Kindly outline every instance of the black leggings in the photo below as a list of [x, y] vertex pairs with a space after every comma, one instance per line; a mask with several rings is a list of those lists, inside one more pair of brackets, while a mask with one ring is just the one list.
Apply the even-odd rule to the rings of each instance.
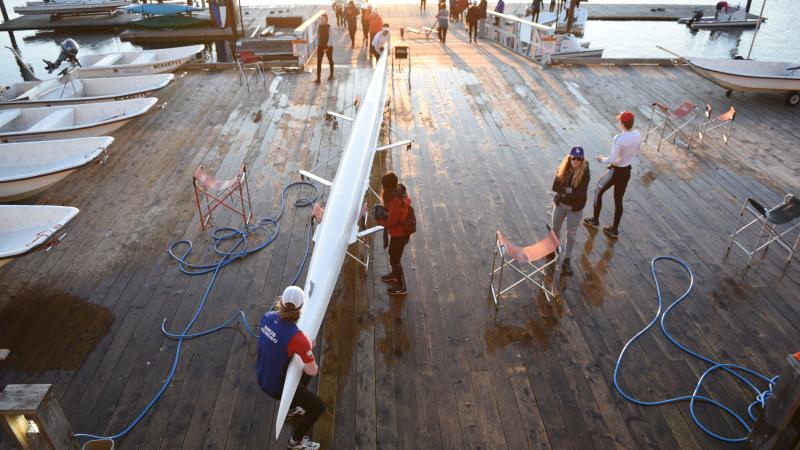
[[477, 28], [477, 23], [471, 23], [471, 22], [467, 25], [469, 25], [469, 36], [470, 40], [477, 40], [477, 32], [478, 26]]
[[330, 75], [333, 75], [334, 65], [332, 57], [333, 47], [329, 46], [324, 49], [318, 48], [317, 53], [317, 79], [321, 79], [321, 72], [323, 56], [326, 55], [329, 62], [330, 70]]
[[[312, 392], [307, 387], [312, 377], [303, 373], [300, 383], [297, 388], [290, 407], [301, 406], [305, 412], [293, 428], [292, 439], [299, 442], [320, 416], [325, 410], [323, 402]], [[281, 400], [280, 396], [275, 399]]]
[[448, 29], [448, 27], [440, 27], [442, 26], [438, 27], [437, 32], [439, 38], [442, 43], [446, 43], [446, 37]]
[[401, 237], [391, 236], [388, 250], [390, 261], [391, 273], [397, 276], [398, 280], [397, 288], [405, 289], [405, 283], [403, 269], [401, 264], [401, 260], [404, 250], [410, 239], [410, 236], [403, 236]]
[[354, 46], [355, 41], [355, 37], [357, 30], [357, 23], [354, 19], [347, 22], [349, 35], [351, 40], [351, 46]]
[[615, 206], [613, 228], [617, 231], [623, 212], [623, 199], [631, 174], [631, 166], [621, 167], [609, 166], [609, 170], [598, 182], [596, 189], [594, 203], [594, 212], [593, 219], [598, 221], [602, 205], [602, 197], [605, 192], [613, 186], [614, 188], [614, 204]]

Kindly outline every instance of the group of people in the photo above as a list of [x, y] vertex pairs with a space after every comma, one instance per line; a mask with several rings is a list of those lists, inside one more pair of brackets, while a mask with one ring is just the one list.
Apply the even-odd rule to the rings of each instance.
[[[555, 193], [551, 227], [562, 242], [566, 240], [562, 263], [562, 273], [566, 275], [573, 274], [570, 261], [578, 226], [582, 218], [582, 212], [587, 202], [590, 173], [584, 150], [581, 146], [573, 146], [558, 167], [551, 190]], [[609, 189], [613, 188], [614, 212], [612, 224], [602, 227], [603, 232], [610, 237], [615, 239], [619, 237], [619, 227], [623, 211], [623, 199], [631, 174], [631, 165], [640, 152], [641, 144], [641, 133], [634, 129], [635, 116], [632, 112], [624, 111], [617, 116], [619, 132], [613, 139], [610, 154], [606, 156], [599, 155], [595, 157], [598, 162], [607, 164], [607, 170], [597, 183], [593, 200], [593, 215], [583, 220], [585, 226], [596, 229], [600, 227], [599, 221], [603, 196]], [[567, 232], [564, 240], [560, 236], [564, 220], [567, 224]]]
[[[276, 309], [268, 312], [260, 319], [256, 368], [256, 378], [261, 389], [272, 398], [280, 401], [289, 364], [294, 355], [298, 355], [304, 364], [302, 376], [287, 413], [287, 419], [295, 423], [287, 447], [291, 450], [316, 450], [321, 446], [306, 435], [325, 409], [322, 400], [307, 387], [312, 377], [317, 375], [319, 369], [313, 351], [313, 342], [297, 326], [307, 295], [301, 287], [288, 286], [276, 302]], [[389, 172], [382, 177], [381, 205], [376, 205], [376, 222], [384, 227], [391, 270], [380, 280], [391, 285], [387, 291], [389, 295], [406, 295], [406, 286], [401, 260], [405, 248], [416, 225], [416, 220], [406, 188], [399, 180], [396, 174]], [[408, 225], [409, 219], [414, 221], [412, 231]]]
[[[478, 31], [479, 23], [486, 19], [487, 15], [487, 0], [480, 0], [480, 4], [475, 0], [470, 4], [465, 0], [450, 0], [450, 10], [447, 9], [447, 4], [442, 0], [438, 5], [438, 9], [436, 17], [437, 34], [441, 43], [446, 45], [446, 38], [450, 22], [460, 22], [464, 17], [466, 24], [470, 42], [477, 42]], [[503, 0], [500, 0], [501, 5]]]
[[[391, 37], [389, 24], [383, 22], [382, 17], [370, 6], [361, 11], [352, 0], [344, 7], [342, 0], [336, 0], [333, 5], [337, 20], [337, 25], [340, 29], [343, 25], [347, 28], [351, 42], [351, 48], [354, 48], [356, 39], [358, 16], [361, 15], [361, 22], [363, 34], [363, 42], [369, 42], [369, 49], [368, 56], [378, 59], [384, 50], [389, 48], [391, 44]], [[321, 80], [322, 60], [327, 57], [330, 68], [328, 80], [334, 80], [333, 48], [330, 44], [331, 30], [327, 13], [323, 13], [320, 17], [320, 23], [318, 27], [317, 76], [313, 83], [319, 84]]]

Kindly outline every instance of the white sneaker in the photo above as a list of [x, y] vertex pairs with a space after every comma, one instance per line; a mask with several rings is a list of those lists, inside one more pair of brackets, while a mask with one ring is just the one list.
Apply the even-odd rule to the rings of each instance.
[[320, 444], [311, 440], [305, 435], [302, 440], [298, 442], [294, 443], [291, 437], [289, 441], [287, 449], [291, 450], [315, 450], [320, 448]]
[[287, 419], [293, 419], [297, 417], [301, 416], [305, 414], [305, 410], [301, 407], [299, 406], [295, 406], [288, 411], [287, 415]]

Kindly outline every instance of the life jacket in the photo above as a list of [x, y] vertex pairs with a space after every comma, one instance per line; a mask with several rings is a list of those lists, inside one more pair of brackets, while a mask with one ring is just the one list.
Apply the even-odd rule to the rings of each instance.
[[282, 320], [277, 312], [273, 311], [264, 315], [260, 321], [258, 343], [258, 352], [256, 364], [256, 373], [259, 385], [264, 392], [276, 399], [281, 395], [288, 365], [291, 359], [288, 354], [288, 346], [291, 340], [297, 333], [299, 329], [295, 323]]

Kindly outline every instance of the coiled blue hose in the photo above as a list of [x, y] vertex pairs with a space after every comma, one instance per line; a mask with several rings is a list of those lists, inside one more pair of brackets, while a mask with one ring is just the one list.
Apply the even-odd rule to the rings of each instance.
[[[779, 377], [767, 377], [751, 369], [739, 365], [720, 363], [686, 347], [673, 338], [666, 327], [666, 319], [671, 310], [688, 297], [694, 285], [694, 276], [689, 266], [681, 260], [670, 256], [660, 256], [652, 259], [650, 263], [652, 276], [655, 282], [657, 292], [658, 308], [654, 317], [644, 328], [637, 333], [624, 345], [616, 362], [613, 375], [613, 382], [616, 389], [626, 400], [642, 406], [656, 406], [685, 401], [689, 401], [691, 417], [698, 427], [708, 435], [723, 442], [734, 443], [744, 442], [752, 429], [750, 423], [731, 408], [718, 401], [699, 394], [704, 382], [710, 374], [718, 370], [722, 370], [730, 374], [753, 390], [755, 394], [755, 400], [748, 406], [747, 411], [750, 420], [754, 423], [757, 419], [752, 409], [757, 405], [763, 408], [766, 400], [771, 394], [773, 388]], [[646, 401], [640, 400], [626, 393], [620, 386], [618, 382], [618, 375], [625, 353], [632, 344], [645, 333], [658, 321], [660, 316], [661, 331], [672, 344], [684, 352], [711, 365], [698, 380], [691, 395], [687, 395], [656, 401]], [[674, 262], [681, 266], [689, 276], [689, 285], [685, 292], [669, 305], [661, 315], [663, 303], [661, 288], [656, 271], [656, 263], [661, 260]], [[698, 401], [714, 405], [733, 418], [740, 424], [747, 434], [741, 437], [725, 437], [714, 432], [701, 421], [696, 415], [695, 406]], [[768, 388], [762, 391], [745, 375], [750, 375], [760, 381], [767, 384]]]
[[[258, 337], [247, 321], [245, 313], [241, 310], [230, 319], [207, 330], [191, 333], [190, 330], [199, 317], [214, 286], [221, 269], [235, 261], [266, 248], [277, 238], [280, 230], [280, 221], [286, 208], [286, 196], [289, 189], [300, 186], [311, 186], [314, 190], [313, 199], [300, 198], [293, 205], [297, 207], [312, 206], [319, 196], [318, 188], [310, 183], [302, 181], [289, 184], [282, 190], [280, 207], [277, 217], [260, 219], [257, 225], [246, 225], [240, 229], [225, 227], [218, 228], [212, 231], [213, 248], [219, 258], [215, 263], [205, 264], [194, 264], [186, 261], [193, 248], [191, 241], [183, 240], [172, 243], [168, 250], [171, 257], [178, 261], [181, 272], [193, 276], [211, 273], [211, 278], [195, 311], [181, 334], [166, 331], [166, 318], [162, 321], [161, 329], [165, 336], [178, 341], [170, 370], [167, 377], [158, 392], [129, 425], [115, 435], [103, 436], [83, 433], [75, 434], [76, 438], [93, 440], [108, 439], [117, 440], [129, 433], [157, 403], [173, 379], [179, 361], [181, 349], [184, 341], [213, 333], [229, 326], [238, 319], [244, 326], [251, 336]], [[309, 254], [313, 225], [313, 221], [307, 225], [305, 254], [297, 273], [289, 285], [294, 285], [301, 276]], [[249, 248], [249, 237], [258, 233], [267, 233], [269, 237], [253, 248]], [[180, 255], [176, 255], [177, 246], [185, 246], [185, 251]], [[274, 226], [274, 231], [269, 235], [269, 225]], [[228, 249], [222, 248], [230, 244]]]

